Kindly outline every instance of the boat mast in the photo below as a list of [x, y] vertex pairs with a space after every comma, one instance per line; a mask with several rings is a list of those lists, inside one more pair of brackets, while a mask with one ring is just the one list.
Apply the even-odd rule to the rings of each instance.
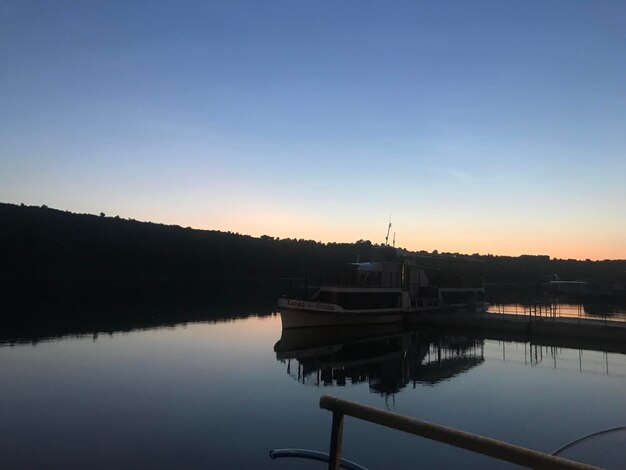
[[389, 235], [391, 227], [392, 227], [391, 220], [391, 215], [390, 217], [388, 227], [387, 234], [385, 240], [385, 245], [389, 246], [388, 241]]

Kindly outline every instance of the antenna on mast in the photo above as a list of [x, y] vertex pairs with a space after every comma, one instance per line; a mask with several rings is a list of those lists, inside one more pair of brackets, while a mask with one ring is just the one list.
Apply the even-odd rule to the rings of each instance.
[[396, 237], [396, 233], [394, 230], [393, 241], [393, 246], [395, 249]]
[[389, 223], [387, 233], [385, 240], [385, 245], [389, 246], [388, 241], [389, 235], [391, 227], [392, 227], [391, 220], [391, 214], [390, 216]]

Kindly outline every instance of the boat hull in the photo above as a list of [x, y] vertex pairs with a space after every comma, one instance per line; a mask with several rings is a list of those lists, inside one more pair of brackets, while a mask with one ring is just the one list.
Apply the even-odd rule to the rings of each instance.
[[361, 312], [339, 311], [322, 311], [280, 308], [282, 328], [300, 328], [322, 326], [359, 325], [375, 324], [400, 323], [404, 321], [404, 314], [401, 310], [378, 312]]

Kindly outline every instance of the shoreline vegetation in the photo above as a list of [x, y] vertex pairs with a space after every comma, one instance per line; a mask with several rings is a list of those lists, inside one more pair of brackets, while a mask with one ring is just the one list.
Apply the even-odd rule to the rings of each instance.
[[[258, 237], [214, 230], [203, 230], [111, 217], [104, 215], [78, 214], [51, 208], [0, 203], [0, 276], [4, 279], [18, 278], [47, 280], [72, 279], [95, 279], [114, 282], [143, 279], [148, 280], [180, 280], [201, 279], [218, 286], [225, 282], [242, 279], [268, 281], [304, 278], [307, 274], [325, 277], [342, 270], [347, 263], [369, 260], [373, 249], [378, 246], [367, 240], [359, 240], [352, 243], [322, 243], [311, 240], [281, 239], [265, 235]], [[420, 264], [450, 271], [451, 275], [480, 275], [487, 285], [532, 284], [555, 276], [560, 279], [585, 281], [594, 284], [597, 292], [612, 293], [623, 290], [619, 284], [626, 282], [626, 260], [601, 260], [550, 259], [547, 255], [531, 255], [509, 256], [411, 251], [399, 248], [402, 253], [415, 256]]]
[[[5, 337], [20, 337], [39, 328], [50, 330], [61, 317], [74, 324], [74, 331], [88, 331], [91, 325], [116, 324], [120, 318], [131, 329], [143, 326], [236, 317], [243, 314], [271, 314], [278, 296], [295, 292], [304, 285], [313, 286], [325, 282], [341, 282], [351, 262], [368, 261], [379, 246], [365, 240], [348, 243], [321, 243], [310, 240], [279, 239], [268, 236], [257, 237], [213, 230], [200, 230], [100, 215], [78, 214], [50, 208], [0, 203], [0, 329]], [[539, 285], [547, 279], [583, 280], [589, 285], [585, 301], [625, 303], [626, 297], [626, 260], [587, 261], [551, 259], [547, 256], [523, 255], [519, 257], [398, 250], [413, 257], [420, 265], [431, 268], [432, 276], [446, 276], [457, 281], [479, 277], [484, 280], [489, 302], [517, 301], [534, 296]]]

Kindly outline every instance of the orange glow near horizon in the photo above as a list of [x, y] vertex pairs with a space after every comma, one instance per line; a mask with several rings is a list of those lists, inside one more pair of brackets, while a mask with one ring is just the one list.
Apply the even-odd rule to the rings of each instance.
[[[408, 224], [403, 220], [415, 220], [408, 217], [393, 224], [389, 239], [390, 244], [396, 231], [396, 246], [413, 251], [446, 252], [470, 255], [475, 253], [507, 256], [532, 255], [547, 255], [553, 258], [590, 260], [626, 259], [626, 238], [621, 230], [621, 222], [601, 221], [586, 225], [584, 220], [576, 223], [540, 221], [534, 225], [526, 220], [519, 222], [511, 218], [500, 222], [484, 220], [477, 222], [469, 217], [462, 218], [451, 216], [445, 218], [436, 215]], [[230, 211], [225, 208], [210, 214], [199, 214], [192, 209], [156, 208], [150, 212], [137, 207], [130, 212], [119, 216], [158, 223], [171, 224], [203, 230], [214, 230], [237, 233], [258, 237], [264, 235], [281, 238], [313, 240], [325, 243], [353, 243], [359, 240], [368, 240], [375, 244], [385, 243], [386, 221], [368, 220], [365, 211], [354, 216], [329, 218], [320, 209], [316, 212], [311, 210], [294, 211], [292, 207], [274, 205], [266, 201], [240, 207]], [[600, 230], [601, 222], [613, 228]]]
[[[626, 259], [626, 244], [615, 237], [600, 237], [599, 242], [589, 237], [556, 234], [552, 237], [546, 234], [532, 235], [528, 234], [500, 233], [473, 231], [459, 231], [438, 237], [435, 233], [417, 232], [396, 234], [396, 246], [415, 251], [419, 250], [457, 253], [469, 255], [476, 253], [483, 255], [489, 254], [506, 256], [535, 255], [547, 255], [554, 258], [586, 260]], [[354, 243], [358, 240], [369, 240], [376, 245], [384, 243], [385, 233], [371, 231], [363, 232], [357, 227], [338, 230], [325, 227], [313, 227], [305, 220], [292, 221], [288, 223], [283, 222], [276, 225], [274, 230], [259, 230], [257, 225], [248, 219], [247, 223], [235, 224], [226, 230], [252, 236], [268, 235], [272, 237], [313, 240], [325, 243], [336, 242]], [[393, 230], [388, 238], [391, 244], [393, 237]]]

